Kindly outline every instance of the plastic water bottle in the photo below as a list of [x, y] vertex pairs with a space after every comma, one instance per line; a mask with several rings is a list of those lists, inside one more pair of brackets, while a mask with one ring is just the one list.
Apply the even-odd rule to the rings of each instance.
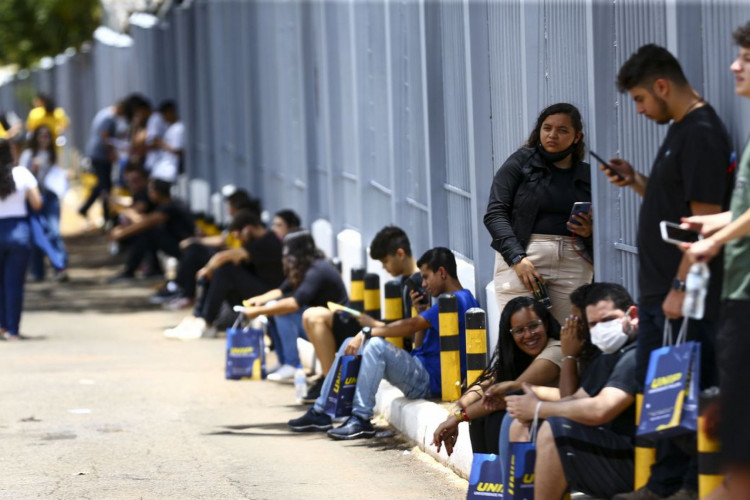
[[694, 319], [702, 319], [704, 315], [705, 305], [705, 300], [710, 277], [710, 271], [708, 267], [705, 263], [696, 263], [691, 266], [686, 279], [686, 293], [682, 308], [683, 316]]
[[302, 403], [303, 398], [306, 396], [307, 390], [306, 376], [302, 366], [298, 365], [295, 372], [294, 379], [294, 383], [296, 396], [296, 400], [298, 404]]

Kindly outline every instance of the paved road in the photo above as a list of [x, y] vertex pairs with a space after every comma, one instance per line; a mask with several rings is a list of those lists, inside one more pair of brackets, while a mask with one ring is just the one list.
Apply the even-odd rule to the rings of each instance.
[[0, 345], [0, 499], [52, 498], [147, 498], [152, 499], [187, 498], [464, 498], [466, 483], [399, 438], [339, 443], [320, 435], [299, 435], [288, 432], [285, 423], [305, 410], [293, 403], [293, 387], [266, 382], [234, 382], [223, 380], [223, 340], [186, 342], [163, 340], [161, 331], [177, 322], [182, 314], [162, 311], [145, 305], [150, 291], [145, 285], [125, 286], [104, 285], [103, 278], [116, 272], [100, 237], [83, 237], [70, 242], [73, 249], [72, 282], [62, 285], [32, 284], [27, 287], [27, 306], [21, 331], [35, 339]]

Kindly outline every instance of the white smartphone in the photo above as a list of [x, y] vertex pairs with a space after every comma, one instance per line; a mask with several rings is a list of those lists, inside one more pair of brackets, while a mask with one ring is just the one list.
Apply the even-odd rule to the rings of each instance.
[[689, 229], [682, 228], [679, 224], [667, 221], [660, 221], [660, 230], [663, 241], [677, 245], [684, 243], [693, 243], [704, 238], [699, 232]]

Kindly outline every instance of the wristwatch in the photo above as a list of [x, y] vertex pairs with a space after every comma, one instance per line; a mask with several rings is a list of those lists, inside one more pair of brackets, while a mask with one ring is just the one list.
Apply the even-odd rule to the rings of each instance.
[[372, 329], [370, 326], [366, 326], [362, 328], [361, 332], [363, 333], [365, 341], [369, 340], [372, 336]]
[[518, 255], [511, 260], [511, 265], [514, 265], [518, 263], [526, 257], [526, 254], [522, 254], [524, 253]]
[[686, 289], [686, 283], [678, 278], [674, 278], [672, 284], [671, 289], [677, 291], [684, 292]]

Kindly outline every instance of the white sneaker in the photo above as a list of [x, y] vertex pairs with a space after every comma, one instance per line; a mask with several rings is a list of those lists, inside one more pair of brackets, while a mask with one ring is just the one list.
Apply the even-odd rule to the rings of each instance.
[[201, 336], [202, 338], [213, 339], [217, 338], [218, 334], [217, 328], [213, 326], [206, 326], [203, 330]]
[[275, 363], [272, 365], [268, 365], [266, 368], [266, 370], [267, 374], [271, 374], [275, 372], [281, 368], [281, 364], [279, 363]]
[[186, 317], [176, 328], [165, 330], [164, 335], [166, 338], [185, 340], [192, 340], [201, 338], [203, 332], [206, 328], [205, 320], [201, 318], [191, 317]]
[[296, 368], [290, 365], [286, 364], [267, 376], [267, 379], [273, 381], [281, 381], [292, 380], [295, 374]]

